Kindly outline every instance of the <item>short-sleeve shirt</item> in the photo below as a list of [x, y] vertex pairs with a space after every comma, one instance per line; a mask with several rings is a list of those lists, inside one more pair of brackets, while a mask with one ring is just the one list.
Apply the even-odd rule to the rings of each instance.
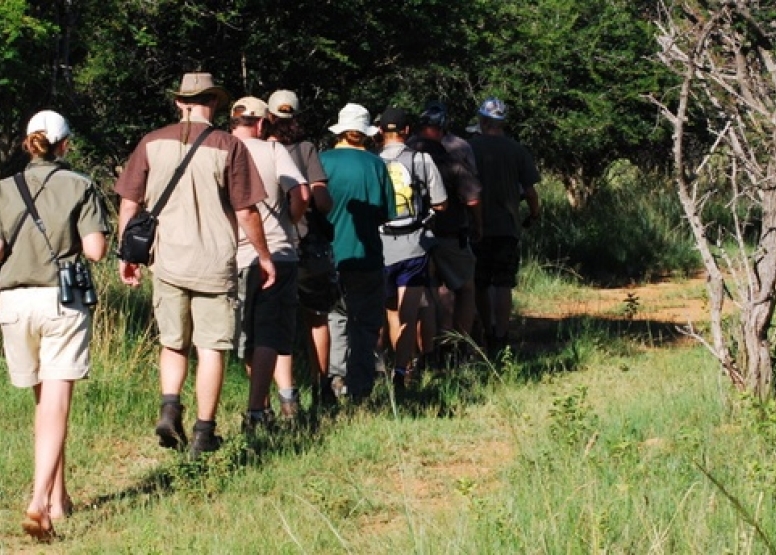
[[[242, 140], [252, 155], [268, 195], [257, 206], [261, 215], [265, 237], [273, 261], [299, 261], [296, 249], [296, 232], [289, 213], [288, 192], [306, 182], [306, 180], [283, 145], [275, 141], [266, 141], [256, 138], [248, 138]], [[238, 269], [247, 267], [257, 260], [257, 252], [240, 229], [237, 257]]]
[[[195, 154], [160, 215], [154, 246], [153, 261], [150, 268], [159, 279], [176, 286], [206, 293], [221, 293], [236, 289], [237, 225], [235, 211], [254, 206], [266, 197], [263, 183], [247, 149], [239, 139], [224, 131], [216, 130], [207, 137]], [[190, 122], [184, 121], [151, 132], [140, 141], [115, 186], [116, 192], [122, 197], [143, 204], [151, 210], [167, 185], [175, 170], [201, 132], [210, 124], [203, 119], [192, 118]]]
[[385, 164], [380, 157], [365, 150], [347, 147], [340, 147], [320, 153], [320, 161], [328, 177], [328, 189], [333, 201], [333, 208], [326, 216], [336, 229], [332, 246], [336, 264], [339, 270], [368, 271], [380, 270], [383, 266], [382, 244], [378, 230], [380, 224], [396, 215], [395, 201], [392, 184]]
[[446, 189], [448, 202], [447, 208], [436, 215], [433, 221], [433, 228], [435, 235], [445, 237], [458, 236], [462, 229], [468, 227], [469, 223], [467, 205], [480, 199], [481, 187], [480, 182], [466, 164], [449, 154], [443, 145], [438, 141], [426, 138], [417, 137], [408, 142], [409, 146], [418, 150], [430, 154], [438, 168]]
[[[409, 233], [397, 235], [390, 235], [381, 233], [383, 248], [384, 262], [386, 266], [408, 259], [424, 256], [435, 244], [433, 233], [429, 229], [422, 228]], [[419, 152], [411, 157], [414, 166], [414, 174], [425, 179], [429, 192], [431, 205], [443, 204], [447, 199], [447, 194], [440, 174], [431, 157], [427, 154]], [[406, 145], [399, 143], [389, 143], [380, 151], [380, 156], [384, 161], [397, 160], [403, 163], [403, 159], [399, 160], [401, 153], [406, 150], [411, 150]], [[407, 168], [412, 173], [413, 169]]]
[[[308, 141], [303, 141], [298, 143], [288, 144], [286, 148], [299, 169], [305, 177], [308, 184], [328, 182], [328, 178], [321, 164], [318, 151], [314, 145]], [[296, 227], [300, 238], [306, 236], [308, 229], [306, 215], [297, 223]], [[308, 206], [308, 213], [313, 209], [311, 200], [310, 206]]]
[[20, 287], [52, 287], [57, 285], [57, 264], [51, 260], [52, 249], [59, 260], [73, 262], [82, 251], [81, 238], [94, 233], [107, 233], [109, 229], [103, 203], [93, 183], [88, 177], [68, 169], [64, 163], [34, 159], [24, 171], [24, 176], [40, 218], [43, 222], [51, 249], [28, 213], [27, 208], [12, 177], [0, 181], [0, 222], [6, 242], [13, 240], [13, 244], [5, 246], [11, 250], [0, 270], [0, 289], [10, 289]]
[[464, 139], [450, 132], [446, 132], [442, 138], [442, 145], [451, 156], [457, 160], [465, 164], [472, 173], [476, 176], [477, 172], [476, 162], [471, 145]]
[[286, 145], [286, 148], [297, 166], [307, 180], [307, 183], [326, 182], [328, 178], [321, 164], [318, 152], [315, 146], [310, 141], [302, 141], [302, 142]]
[[482, 187], [481, 199], [483, 219], [483, 236], [508, 236], [519, 238], [520, 231], [519, 216], [519, 208], [523, 191], [532, 187], [540, 181], [540, 176], [532, 156], [528, 150], [509, 136], [479, 135], [469, 140], [475, 155], [478, 174]]

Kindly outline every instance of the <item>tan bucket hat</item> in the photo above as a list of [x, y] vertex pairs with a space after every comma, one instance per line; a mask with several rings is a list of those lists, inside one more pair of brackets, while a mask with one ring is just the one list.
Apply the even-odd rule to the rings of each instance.
[[230, 101], [230, 96], [226, 89], [214, 83], [212, 74], [208, 73], [186, 73], [181, 80], [179, 90], [170, 92], [177, 98], [186, 98], [193, 97], [204, 94], [214, 94], [218, 99], [218, 109], [226, 107]]

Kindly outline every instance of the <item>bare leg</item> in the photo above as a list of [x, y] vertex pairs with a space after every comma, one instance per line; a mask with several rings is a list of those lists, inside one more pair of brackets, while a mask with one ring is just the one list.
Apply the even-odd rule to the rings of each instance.
[[482, 336], [485, 341], [492, 332], [491, 309], [490, 294], [489, 287], [475, 287], [475, 294], [476, 308], [479, 316], [480, 324], [482, 328]]
[[294, 384], [292, 369], [293, 369], [293, 359], [292, 355], [278, 355], [277, 358], [274, 370], [274, 379], [278, 389], [290, 389], [295, 387]]
[[411, 360], [417, 341], [417, 325], [421, 301], [424, 287], [398, 287], [398, 305], [396, 329], [391, 331], [392, 339], [394, 343], [395, 357], [395, 368], [406, 368]]
[[512, 300], [511, 289], [508, 287], [494, 287], [493, 298], [494, 335], [498, 338], [504, 338], [508, 334], [509, 328], [509, 321], [512, 310]]
[[163, 346], [160, 355], [160, 371], [161, 393], [166, 394], [180, 395], [188, 373], [188, 351], [168, 348]]
[[475, 315], [475, 295], [473, 282], [469, 281], [455, 292], [454, 317], [454, 323], [456, 331], [466, 336], [471, 334]]
[[418, 342], [419, 352], [427, 357], [433, 355], [435, 344], [435, 340], [437, 336], [437, 329], [436, 310], [434, 305], [419, 308], [418, 329], [417, 334]]
[[309, 331], [308, 338], [308, 348], [310, 369], [313, 387], [315, 387], [324, 380], [328, 372], [329, 360], [329, 354], [331, 339], [328, 324], [328, 314], [319, 315], [305, 310], [305, 323]]
[[198, 420], [207, 421], [214, 421], [216, 416], [224, 377], [224, 366], [225, 352], [211, 349], [197, 348], [198, 362], [196, 380], [197, 414]]
[[58, 464], [52, 490], [49, 501], [49, 506], [50, 516], [52, 520], [57, 520], [62, 519], [68, 516], [72, 510], [72, 501], [67, 491], [65, 483], [65, 473], [64, 475], [66, 453], [64, 448]]
[[[35, 420], [35, 438], [34, 442], [35, 458], [34, 484], [32, 498], [27, 510], [28, 517], [33, 517], [34, 522], [38, 524], [42, 532], [50, 530], [49, 504], [59, 468], [64, 461], [64, 454], [70, 408], [74, 381], [51, 380], [40, 383], [34, 387], [36, 401]], [[25, 529], [32, 535], [37, 535], [33, 529], [25, 523]]]
[[267, 347], [254, 347], [252, 358], [252, 366], [248, 407], [249, 411], [260, 411], [268, 407], [268, 401], [269, 393], [278, 355], [276, 351]]
[[455, 308], [458, 296], [457, 293], [454, 293], [445, 286], [442, 285], [437, 288], [437, 302], [439, 317], [439, 330], [446, 331], [454, 329], [454, 318]]

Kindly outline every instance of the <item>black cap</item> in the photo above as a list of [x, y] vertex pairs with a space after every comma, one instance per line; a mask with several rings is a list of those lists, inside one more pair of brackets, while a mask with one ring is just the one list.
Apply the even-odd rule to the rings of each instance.
[[383, 131], [394, 132], [399, 132], [405, 129], [408, 124], [408, 120], [406, 112], [402, 109], [394, 107], [388, 107], [381, 114], [379, 123], [380, 127]]

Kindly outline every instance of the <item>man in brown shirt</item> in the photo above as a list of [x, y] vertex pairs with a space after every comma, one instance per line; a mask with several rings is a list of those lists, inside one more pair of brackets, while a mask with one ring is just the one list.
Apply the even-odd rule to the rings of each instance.
[[[192, 345], [196, 347], [198, 363], [196, 378], [197, 416], [191, 448], [192, 457], [218, 449], [222, 439], [215, 435], [215, 418], [224, 374], [225, 352], [232, 349], [235, 321], [237, 224], [241, 227], [257, 252], [266, 288], [274, 282], [275, 274], [256, 204], [266, 197], [263, 184], [249, 153], [240, 140], [223, 131], [216, 130], [207, 137], [194, 156], [159, 216], [150, 269], [153, 274], [154, 313], [159, 328], [161, 345], [160, 366], [162, 405], [156, 432], [163, 447], [182, 448], [188, 443], [182, 424], [181, 390], [187, 376], [189, 353]], [[179, 91], [174, 91], [175, 103], [182, 115], [182, 121], [151, 132], [140, 141], [115, 186], [116, 192], [122, 197], [119, 214], [119, 237], [129, 220], [144, 206], [150, 210], [163, 192], [176, 168], [200, 133], [209, 126], [216, 111], [228, 104], [228, 94], [223, 88], [215, 85], [209, 73], [184, 74]], [[135, 287], [140, 283], [141, 271], [138, 265], [120, 261], [121, 281]]]

